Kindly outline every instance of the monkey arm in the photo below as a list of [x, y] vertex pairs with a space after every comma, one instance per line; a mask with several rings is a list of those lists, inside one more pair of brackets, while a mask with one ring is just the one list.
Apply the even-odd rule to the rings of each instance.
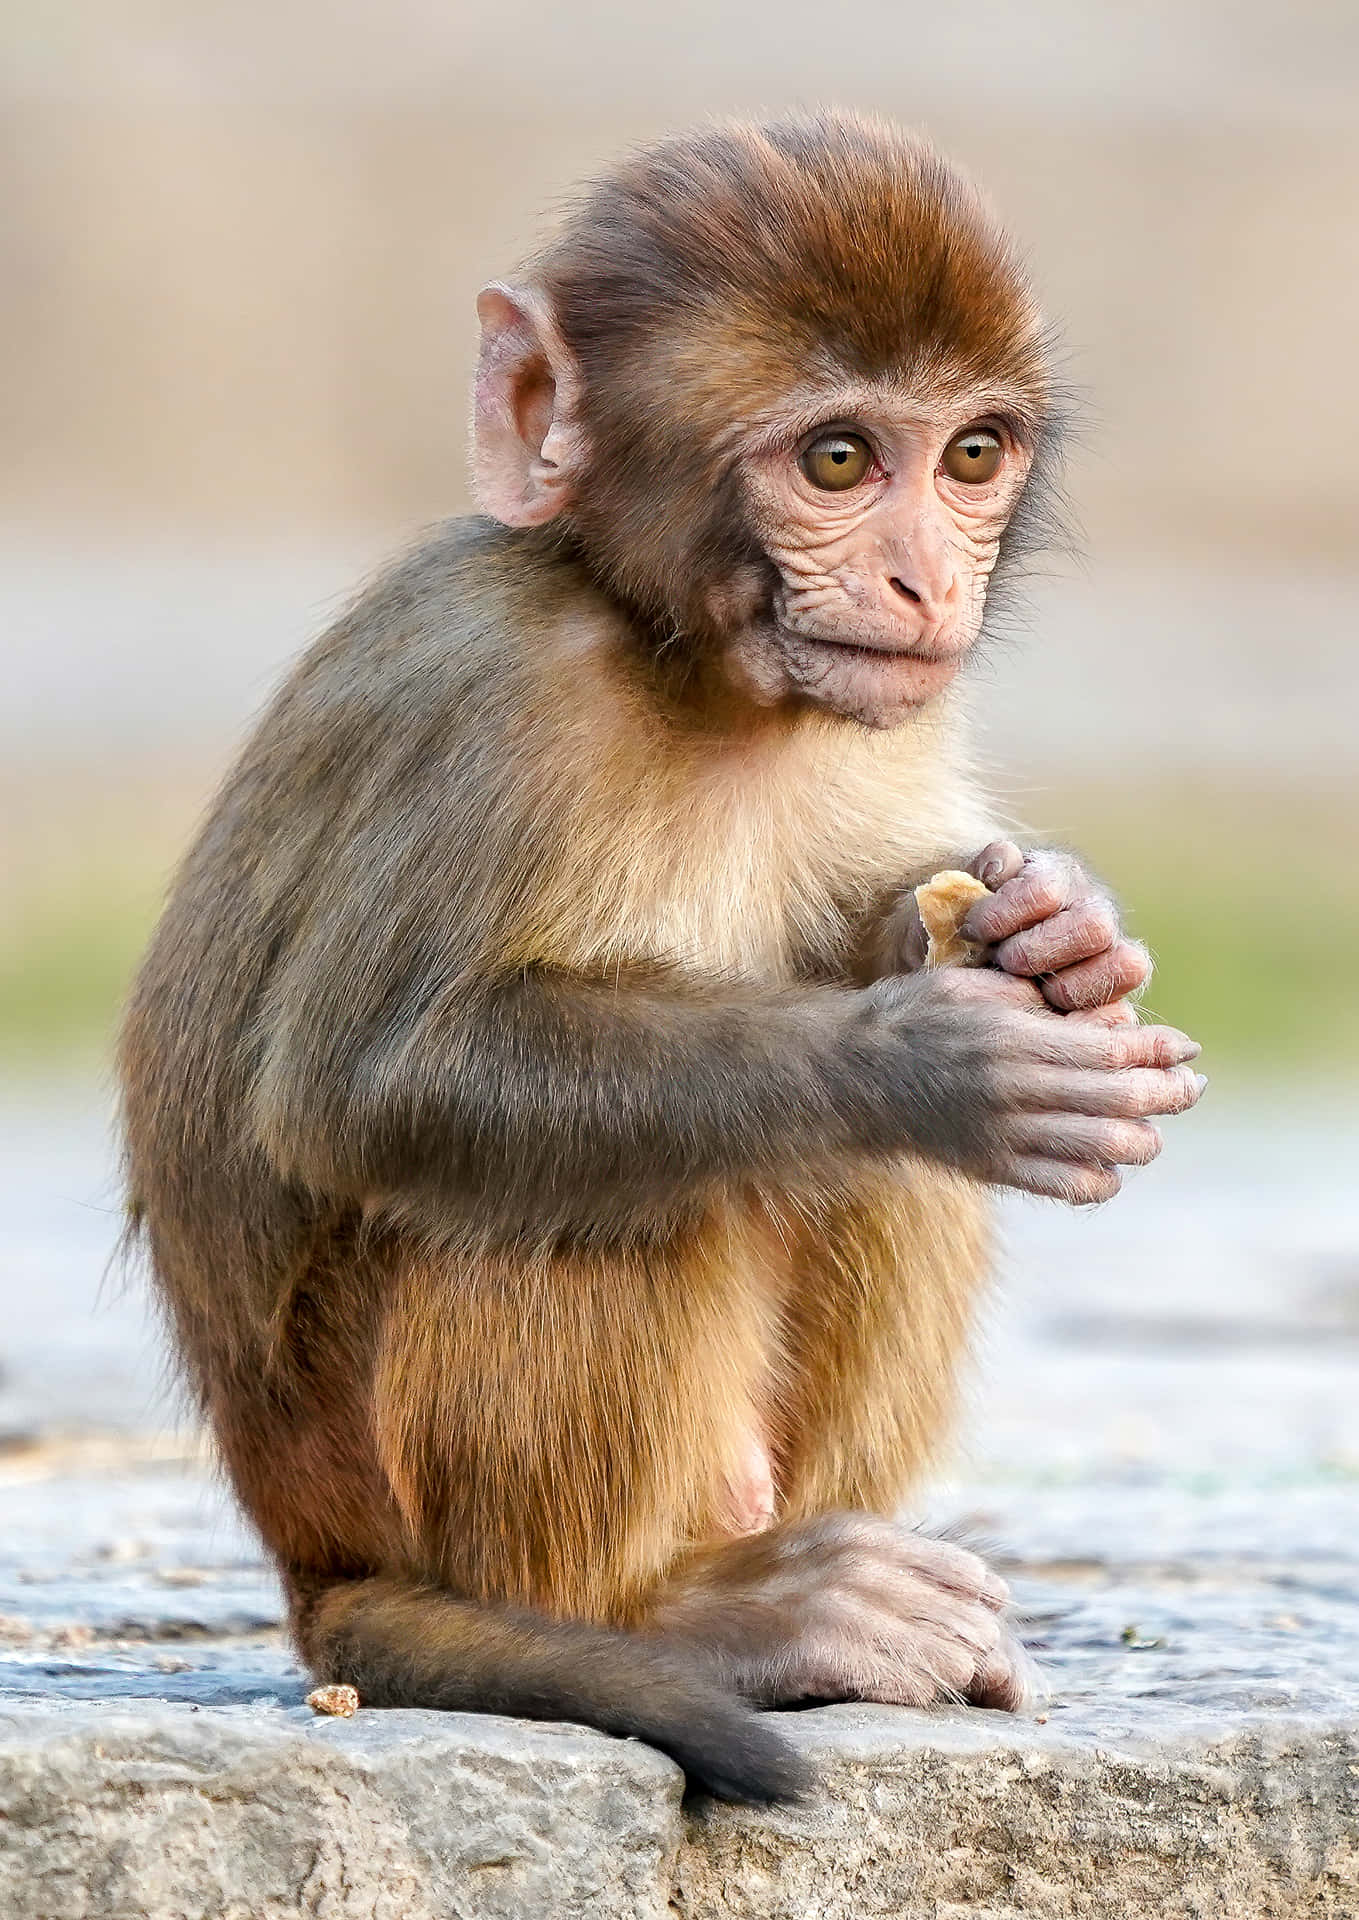
[[369, 1029], [313, 1017], [273, 1034], [255, 1087], [255, 1133], [281, 1174], [321, 1192], [388, 1206], [453, 1230], [571, 1232], [632, 1230], [671, 1219], [724, 1179], [824, 1171], [837, 1159], [915, 1148], [958, 1160], [979, 1150], [986, 1122], [978, 1098], [976, 1049], [955, 1009], [937, 1000], [928, 979], [855, 993], [825, 987], [781, 996], [726, 984], [710, 987], [658, 971], [616, 985], [532, 969], [493, 986], [437, 997], [422, 1017], [403, 1027], [389, 1021]]

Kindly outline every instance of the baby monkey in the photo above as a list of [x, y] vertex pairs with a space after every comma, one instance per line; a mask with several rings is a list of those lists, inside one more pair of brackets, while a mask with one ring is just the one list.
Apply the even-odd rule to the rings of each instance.
[[[635, 155], [594, 186], [521, 281], [485, 290], [474, 418], [479, 517], [448, 523], [376, 581], [296, 666], [229, 777], [179, 875], [131, 999], [120, 1050], [131, 1202], [178, 1345], [235, 1487], [283, 1574], [297, 1646], [320, 1682], [356, 1688], [361, 1702], [562, 1717], [655, 1742], [711, 1792], [759, 1801], [798, 1792], [803, 1766], [765, 1707], [822, 1698], [1018, 1707], [1027, 1674], [1001, 1581], [974, 1553], [893, 1520], [944, 1434], [987, 1256], [987, 1188], [1100, 1202], [1161, 1148], [1154, 1120], [1198, 1099], [1194, 1043], [1129, 1011], [1148, 969], [1107, 895], [1072, 857], [1010, 844], [969, 768], [959, 689], [995, 568], [1015, 554], [1054, 442], [1052, 388], [1040, 315], [1012, 250], [974, 190], [918, 138], [874, 121], [830, 116], [707, 129]], [[991, 964], [930, 971], [911, 889], [945, 867], [986, 883], [962, 930]]]

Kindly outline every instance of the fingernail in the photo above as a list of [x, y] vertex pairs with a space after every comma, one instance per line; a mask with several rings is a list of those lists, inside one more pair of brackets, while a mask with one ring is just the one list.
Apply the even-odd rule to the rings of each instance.
[[998, 856], [994, 856], [983, 863], [979, 876], [983, 883], [994, 890], [1005, 870], [1005, 862]]
[[1203, 1074], [1196, 1074], [1195, 1079], [1200, 1093], [1208, 1087], [1209, 1083], [1209, 1077]]

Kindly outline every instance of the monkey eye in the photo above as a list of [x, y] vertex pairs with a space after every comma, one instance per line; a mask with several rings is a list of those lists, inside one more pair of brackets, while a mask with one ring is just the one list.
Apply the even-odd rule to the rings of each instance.
[[969, 429], [955, 436], [945, 448], [941, 463], [946, 473], [955, 481], [973, 485], [984, 484], [994, 478], [1004, 459], [1004, 447], [999, 435], [991, 429], [978, 427]]
[[845, 490], [861, 483], [873, 467], [874, 455], [866, 440], [854, 433], [833, 431], [822, 435], [801, 455], [799, 464], [807, 478], [819, 489], [831, 491]]

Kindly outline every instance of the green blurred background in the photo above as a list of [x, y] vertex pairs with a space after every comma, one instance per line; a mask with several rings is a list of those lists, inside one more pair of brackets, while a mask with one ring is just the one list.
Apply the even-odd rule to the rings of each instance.
[[1354, 850], [1359, 391], [1349, 371], [1359, 327], [1359, 137], [1353, 112], [1359, 15], [1351, 5], [977, 5], [572, 6], [513, 0], [491, 7], [152, 4], [53, 4], [0, 17], [0, 613], [10, 694], [0, 706], [0, 1060], [13, 1080], [100, 1075], [117, 1004], [190, 825], [272, 680], [364, 572], [426, 522], [465, 507], [465, 403], [477, 285], [512, 266], [572, 181], [627, 143], [704, 114], [829, 101], [879, 109], [926, 127], [982, 180], [1024, 243], [1091, 413], [1069, 477], [1086, 536], [1083, 565], [1055, 559], [977, 680], [983, 753], [1008, 812], [1084, 848], [1119, 889], [1160, 964], [1150, 1003], [1204, 1040], [1208, 1070], [1244, 1081], [1343, 1079], [1359, 1054], [1353, 978], [1359, 919]]

